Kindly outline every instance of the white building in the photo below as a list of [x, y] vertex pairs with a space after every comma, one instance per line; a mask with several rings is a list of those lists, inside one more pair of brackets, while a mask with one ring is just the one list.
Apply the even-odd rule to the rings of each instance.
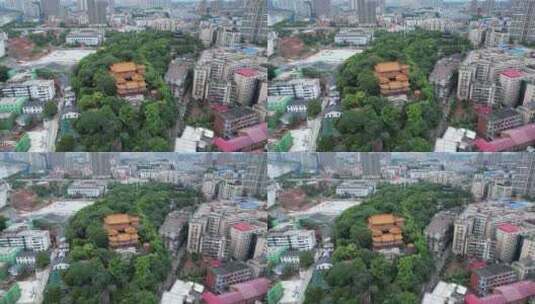
[[336, 44], [363, 46], [368, 45], [371, 41], [373, 37], [373, 33], [365, 30], [357, 29], [345, 29], [337, 33], [334, 39]]
[[176, 280], [170, 290], [163, 293], [161, 299], [160, 304], [177, 304], [194, 303], [198, 296], [204, 292], [204, 286], [200, 284], [188, 281]]
[[4, 97], [26, 97], [32, 99], [36, 99], [42, 101], [47, 101], [52, 100], [55, 96], [56, 92], [54, 82], [53, 80], [28, 80], [23, 82], [17, 83], [8, 83], [3, 86], [0, 90]]
[[66, 37], [66, 44], [72, 45], [76, 45], [97, 46], [103, 42], [104, 38], [102, 34], [96, 31], [90, 30], [82, 30], [80, 31], [74, 31], [69, 33]]
[[295, 98], [302, 98], [306, 100], [315, 99], [319, 97], [321, 92], [320, 83], [320, 79], [293, 79], [288, 81], [270, 81], [268, 88], [268, 96], [292, 96]]
[[340, 196], [361, 197], [365, 197], [370, 195], [375, 192], [375, 184], [371, 182], [365, 181], [348, 181], [350, 182], [345, 182], [337, 186], [336, 191], [336, 195]]
[[76, 181], [69, 186], [67, 190], [67, 194], [72, 197], [91, 197], [93, 198], [102, 196], [106, 190], [106, 186], [104, 184], [94, 181]]
[[464, 297], [467, 292], [467, 288], [463, 286], [457, 284], [451, 283], [447, 283], [443, 281], [439, 281], [435, 287], [432, 293], [425, 293], [422, 304], [447, 304], [464, 303]]
[[474, 131], [462, 128], [448, 127], [442, 138], [437, 138], [435, 143], [434, 152], [452, 152], [465, 151], [471, 144], [476, 138], [476, 134]]
[[47, 250], [50, 246], [50, 235], [49, 231], [45, 230], [34, 230], [18, 229], [14, 231], [6, 230], [0, 235], [0, 247], [19, 247], [23, 248], [27, 250], [42, 251]]
[[314, 249], [316, 245], [316, 238], [314, 230], [294, 229], [290, 229], [285, 231], [270, 231], [266, 238], [269, 251], [274, 251], [280, 249], [286, 248], [301, 251], [306, 251]]

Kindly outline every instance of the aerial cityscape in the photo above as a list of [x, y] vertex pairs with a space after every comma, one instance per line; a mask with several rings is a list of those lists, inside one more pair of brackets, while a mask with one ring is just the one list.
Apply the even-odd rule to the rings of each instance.
[[269, 151], [278, 152], [350, 151], [363, 152], [401, 151], [428, 152], [489, 152], [522, 151], [532, 148], [535, 143], [534, 109], [535, 57], [535, 3], [531, 0], [496, 1], [492, 0], [449, 1], [339, 0], [270, 0], [268, 22], [269, 27], [267, 52], [269, 65], [268, 109]]
[[267, 38], [267, 0], [205, 1], [198, 2], [78, 0], [69, 1], [51, 0], [0, 0], [0, 106], [1, 150], [18, 152], [113, 151], [199, 152], [212, 151], [231, 152], [264, 151], [268, 137], [265, 106], [267, 97], [267, 59], [265, 55]]
[[4, 303], [95, 303], [230, 304], [253, 303], [287, 304], [302, 303], [421, 303], [426, 304], [531, 303], [535, 296], [535, 153], [274, 153], [264, 154], [224, 153], [78, 153], [0, 153], [0, 266], [0, 300]]
[[0, 0], [0, 304], [535, 304], [535, 0]]

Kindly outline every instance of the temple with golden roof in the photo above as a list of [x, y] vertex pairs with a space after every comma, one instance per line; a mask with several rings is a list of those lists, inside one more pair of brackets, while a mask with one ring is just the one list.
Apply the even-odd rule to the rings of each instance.
[[112, 214], [105, 217], [104, 222], [104, 229], [106, 230], [108, 237], [108, 243], [109, 247], [114, 249], [118, 248], [133, 247], [137, 246], [139, 239], [137, 231], [139, 224], [139, 217], [135, 216], [131, 216], [127, 214]]
[[370, 229], [372, 236], [372, 242], [373, 250], [378, 250], [392, 248], [396, 247], [400, 247], [404, 244], [403, 239], [402, 231], [404, 224], [404, 218], [395, 216], [392, 214], [380, 214], [368, 217], [368, 228]]
[[377, 64], [374, 69], [375, 71], [375, 75], [379, 81], [380, 93], [384, 96], [388, 96], [404, 94], [408, 93], [410, 88], [409, 77], [409, 65], [401, 64], [395, 60], [391, 62], [385, 62]]
[[116, 85], [116, 90], [118, 95], [122, 97], [134, 95], [139, 95], [144, 93], [147, 89], [147, 85], [144, 78], [145, 69], [144, 65], [135, 64], [134, 62], [122, 62], [113, 64], [110, 68], [110, 72], [115, 79]]

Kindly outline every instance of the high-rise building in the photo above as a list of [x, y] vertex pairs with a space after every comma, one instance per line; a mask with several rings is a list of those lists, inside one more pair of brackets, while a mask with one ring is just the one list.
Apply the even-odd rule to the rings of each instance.
[[256, 246], [256, 238], [258, 233], [262, 232], [266, 232], [266, 229], [258, 226], [252, 225], [246, 222], [241, 222], [233, 225], [230, 229], [230, 238], [231, 242], [230, 247], [231, 253], [233, 258], [240, 261], [244, 261], [251, 258], [254, 254], [254, 250]]
[[516, 171], [512, 179], [513, 183], [513, 189], [514, 193], [518, 195], [529, 196], [535, 196], [535, 157], [534, 153], [526, 153], [522, 155], [522, 156], [516, 168]]
[[518, 42], [535, 42], [535, 0], [513, 0], [513, 12], [512, 19], [509, 30], [511, 34], [512, 39]]
[[87, 2], [87, 8], [89, 20], [90, 25], [91, 24], [106, 24], [107, 22], [106, 15], [106, 11], [108, 4], [107, 0], [86, 0]]
[[90, 153], [90, 161], [93, 174], [98, 176], [102, 176], [111, 175], [111, 158], [112, 154], [110, 153]]
[[362, 167], [363, 176], [370, 177], [375, 177], [377, 178], [381, 176], [381, 166], [380, 162], [381, 154], [377, 153], [361, 153], [360, 155]]
[[243, 38], [247, 41], [255, 43], [262, 43], [267, 41], [267, 18], [268, 14], [267, 9], [267, 0], [246, 0], [245, 12], [244, 17], [242, 23], [241, 30]]
[[258, 80], [259, 74], [255, 69], [249, 68], [239, 68], [234, 74], [234, 81], [236, 85], [236, 102], [245, 106], [249, 106], [253, 104], [255, 100], [255, 94], [257, 91]]
[[499, 226], [496, 230], [496, 254], [498, 259], [503, 262], [507, 263], [511, 263], [516, 257], [516, 253], [519, 247], [520, 234], [521, 230], [518, 226], [511, 224], [507, 223]]
[[331, 2], [330, 0], [313, 0], [312, 4], [313, 8], [313, 12], [316, 17], [320, 17], [325, 16], [323, 17], [329, 16], [330, 12], [330, 8]]
[[78, 0], [77, 3], [77, 9], [80, 11], [87, 11], [88, 9], [88, 1], [90, 0]]
[[263, 196], [266, 192], [268, 179], [267, 178], [267, 157], [261, 156], [249, 158], [251, 159], [251, 164], [247, 166], [247, 169], [243, 183], [244, 183], [244, 189], [248, 195], [252, 195]]
[[359, 24], [375, 24], [377, 21], [376, 11], [377, 7], [377, 1], [375, 0], [357, 0], [357, 10], [358, 20]]
[[61, 11], [60, 0], [41, 0], [42, 10], [44, 18], [47, 19], [50, 17], [57, 17], [61, 15]]

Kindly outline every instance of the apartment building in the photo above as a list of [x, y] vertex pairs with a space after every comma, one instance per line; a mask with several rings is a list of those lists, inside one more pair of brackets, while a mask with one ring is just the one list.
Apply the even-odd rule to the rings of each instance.
[[49, 231], [45, 230], [39, 230], [27, 229], [23, 227], [12, 229], [8, 229], [3, 231], [0, 235], [0, 247], [17, 247], [22, 248], [25, 250], [39, 251], [43, 251], [48, 250], [51, 244]]
[[291, 250], [306, 251], [314, 249], [316, 245], [316, 238], [314, 230], [294, 229], [288, 229], [280, 231], [276, 231], [270, 230], [266, 237], [268, 251], [275, 251], [284, 248], [290, 249]]
[[502, 262], [507, 263], [511, 263], [516, 257], [516, 253], [519, 247], [520, 236], [522, 229], [516, 225], [507, 223], [501, 225], [497, 227], [496, 234], [496, 257]]
[[66, 44], [73, 45], [98, 46], [103, 42], [104, 38], [102, 34], [96, 31], [90, 30], [81, 30], [79, 31], [73, 31], [69, 32], [65, 38]]
[[289, 80], [278, 80], [270, 82], [268, 88], [268, 96], [290, 96], [296, 98], [301, 98], [307, 100], [315, 99], [319, 97], [321, 92], [320, 83], [320, 79], [293, 79]]
[[20, 82], [8, 82], [1, 87], [0, 91], [3, 97], [25, 97], [31, 99], [36, 99], [42, 101], [48, 101], [54, 98], [56, 93], [54, 81], [52, 80], [28, 80]]
[[506, 108], [494, 111], [489, 115], [480, 115], [478, 122], [478, 134], [483, 137], [489, 139], [493, 139], [502, 131], [519, 127], [523, 125], [523, 119], [521, 115], [515, 110], [511, 108]]
[[89, 197], [94, 198], [99, 197], [103, 195], [106, 189], [105, 184], [95, 181], [76, 181], [69, 185], [67, 190], [67, 194], [72, 197]]
[[491, 264], [491, 265], [478, 269], [474, 270], [471, 276], [471, 286], [478, 296], [485, 296], [489, 294], [494, 288], [505, 285], [513, 283], [518, 281], [517, 275], [512, 267], [508, 265], [502, 264]]
[[239, 130], [259, 124], [259, 119], [255, 111], [249, 108], [241, 107], [234, 107], [215, 113], [214, 126], [214, 130], [216, 135], [220, 137], [226, 138], [230, 138], [234, 136]]
[[245, 263], [241, 262], [229, 262], [218, 266], [209, 268], [206, 275], [205, 282], [207, 287], [214, 292], [219, 294], [224, 293], [228, 289], [230, 285], [241, 283], [253, 279], [253, 274], [251, 269]]

